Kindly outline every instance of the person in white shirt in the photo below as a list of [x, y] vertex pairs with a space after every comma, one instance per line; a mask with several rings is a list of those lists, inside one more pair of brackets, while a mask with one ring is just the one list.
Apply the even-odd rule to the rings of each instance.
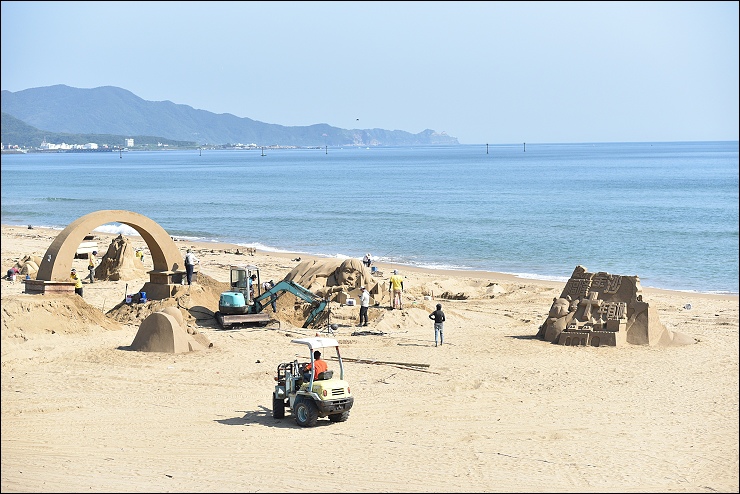
[[191, 252], [191, 249], [187, 249], [187, 252], [185, 258], [185, 264], [187, 276], [187, 284], [191, 285], [192, 281], [192, 277], [194, 272], [194, 267], [196, 263], [199, 264], [200, 262], [198, 258]]
[[360, 322], [357, 326], [368, 326], [368, 310], [370, 301], [370, 297], [369, 293], [364, 286], [361, 287], [360, 306]]
[[[273, 280], [269, 280], [269, 281], [263, 283], [263, 288], [265, 292], [267, 292], [271, 290], [275, 286]], [[276, 306], [276, 300], [277, 298], [275, 294], [273, 293], [270, 298], [271, 307], [272, 307], [274, 313], [278, 312], [277, 311]]]

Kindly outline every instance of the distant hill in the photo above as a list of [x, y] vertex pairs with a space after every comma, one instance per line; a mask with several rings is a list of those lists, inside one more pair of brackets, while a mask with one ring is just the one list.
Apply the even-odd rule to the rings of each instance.
[[51, 132], [38, 129], [8, 114], [2, 112], [0, 126], [2, 143], [16, 145], [21, 147], [30, 148], [38, 147], [44, 141], [57, 144], [65, 143], [70, 144], [80, 144], [95, 143], [100, 146], [107, 145], [111, 147], [123, 147], [126, 138], [133, 138], [137, 146], [149, 145], [156, 149], [159, 143], [174, 147], [195, 147], [195, 142], [177, 141], [155, 136], [142, 136], [99, 134], [78, 134]]
[[[3, 90], [1, 95], [2, 111], [30, 126], [45, 131], [62, 134], [104, 135], [134, 137], [136, 143], [141, 142], [134, 136], [159, 136], [163, 139], [195, 143], [199, 145], [253, 144], [260, 146], [377, 146], [428, 145], [459, 145], [457, 138], [428, 129], [417, 134], [396, 130], [371, 129], [365, 130], [346, 130], [323, 124], [290, 127], [265, 123], [228, 114], [217, 114], [168, 101], [155, 102], [143, 100], [127, 90], [110, 86], [87, 89], [74, 88], [64, 85], [57, 85], [12, 92]], [[5, 118], [3, 115], [3, 143], [18, 144], [5, 139]]]

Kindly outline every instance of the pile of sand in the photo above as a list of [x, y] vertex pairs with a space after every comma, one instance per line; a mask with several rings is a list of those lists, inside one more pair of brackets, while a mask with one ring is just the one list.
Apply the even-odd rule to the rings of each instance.
[[97, 327], [106, 330], [117, 330], [122, 328], [118, 322], [107, 317], [98, 309], [89, 304], [82, 297], [57, 294], [35, 295], [20, 294], [3, 297], [2, 302], [2, 338], [22, 338], [27, 334], [59, 333], [64, 334], [84, 334]]

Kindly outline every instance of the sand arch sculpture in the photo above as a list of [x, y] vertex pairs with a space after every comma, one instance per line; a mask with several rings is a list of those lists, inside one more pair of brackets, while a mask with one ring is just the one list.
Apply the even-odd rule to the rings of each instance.
[[184, 272], [184, 262], [182, 254], [168, 233], [156, 222], [141, 214], [124, 210], [100, 210], [81, 217], [71, 223], [59, 233], [42, 257], [36, 279], [45, 282], [69, 282], [69, 274], [76, 251], [85, 236], [99, 226], [114, 222], [125, 224], [137, 231], [148, 246], [153, 264], [153, 270], [149, 272], [151, 280], [145, 285], [150, 298], [165, 298], [171, 295], [171, 286], [179, 283], [179, 279]]

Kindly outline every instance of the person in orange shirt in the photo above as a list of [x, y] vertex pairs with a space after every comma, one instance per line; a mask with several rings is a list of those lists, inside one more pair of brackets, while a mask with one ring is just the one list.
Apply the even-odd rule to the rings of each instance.
[[[328, 365], [325, 361], [321, 359], [321, 353], [317, 349], [314, 353], [314, 361], [313, 366], [314, 376], [314, 380], [318, 379], [319, 374], [320, 374], [328, 369]], [[310, 381], [311, 376], [310, 371], [312, 367], [312, 363], [308, 363], [304, 368], [303, 380], [307, 382]]]

